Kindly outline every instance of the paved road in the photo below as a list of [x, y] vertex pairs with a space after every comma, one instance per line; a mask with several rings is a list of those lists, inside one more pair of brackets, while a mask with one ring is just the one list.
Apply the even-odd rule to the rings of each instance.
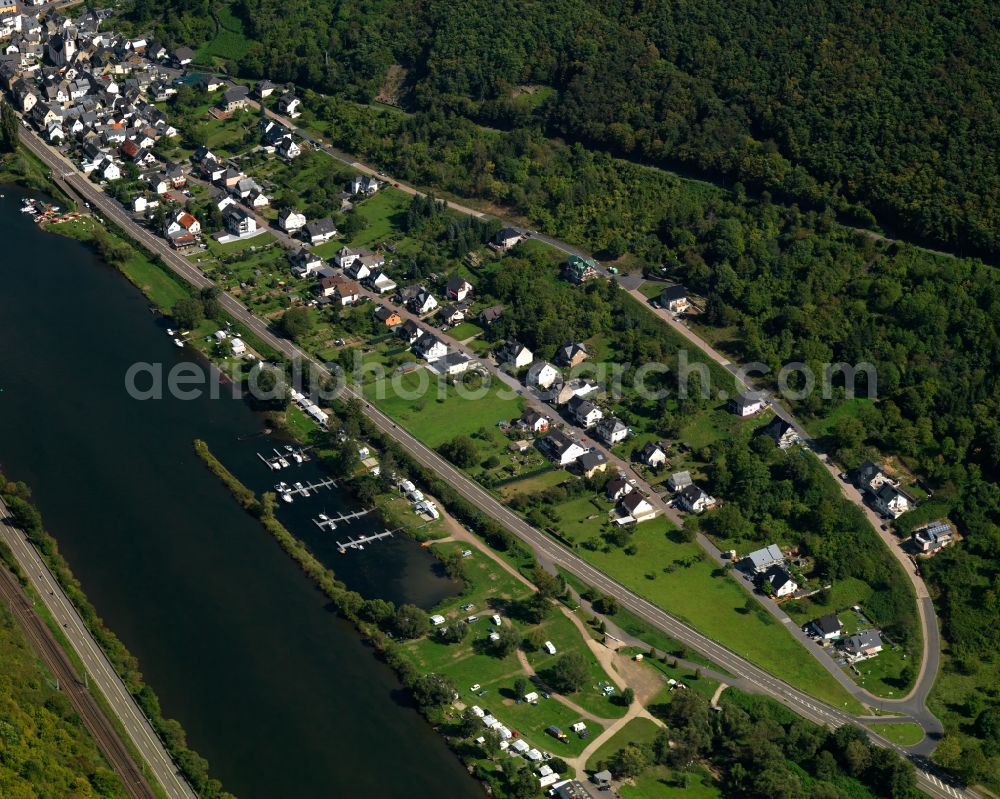
[[119, 776], [129, 797], [133, 799], [156, 799], [156, 795], [141, 770], [132, 759], [124, 744], [93, 696], [76, 673], [73, 665], [11, 572], [0, 565], [0, 601], [9, 607], [13, 616], [20, 624], [30, 645], [58, 681], [59, 690], [67, 697], [108, 762]]
[[[90, 680], [94, 682], [170, 799], [196, 799], [196, 794], [178, 772], [177, 768], [145, 716], [78, 614], [59, 584], [21, 531], [4, 523], [10, 514], [0, 499], [0, 536], [11, 549], [35, 590], [57, 622], [62, 625], [66, 636], [83, 663]], [[134, 796], [154, 796], [145, 784], [145, 792], [140, 792], [141, 786], [130, 777], [128, 781]], [[63, 682], [72, 699], [77, 677], [74, 673], [71, 678], [64, 678]], [[98, 740], [102, 746], [112, 743], [104, 733]]]
[[[365, 413], [375, 426], [398, 443], [416, 461], [445, 479], [462, 497], [485, 512], [527, 544], [546, 561], [560, 566], [580, 579], [616, 599], [647, 622], [751, 684], [757, 690], [774, 698], [814, 722], [835, 727], [857, 720], [844, 711], [830, 707], [795, 689], [673, 617], [618, 583], [522, 520], [469, 478], [390, 419], [351, 388], [346, 388], [343, 395], [360, 400]], [[166, 266], [196, 287], [212, 286], [213, 282], [158, 237], [136, 224], [122, 206], [77, 172], [66, 158], [43, 143], [29, 131], [21, 138], [55, 173], [62, 176], [72, 187], [149, 251], [161, 257]], [[277, 336], [259, 319], [230, 295], [223, 293], [219, 299], [225, 309], [276, 350], [316, 366], [323, 375], [332, 376], [325, 368], [290, 342]], [[971, 799], [976, 795], [951, 785], [937, 786], [933, 781], [945, 779], [920, 769], [917, 774], [922, 788], [937, 797], [963, 797]], [[904, 748], [873, 735], [873, 739], [905, 756], [922, 755], [927, 744]]]

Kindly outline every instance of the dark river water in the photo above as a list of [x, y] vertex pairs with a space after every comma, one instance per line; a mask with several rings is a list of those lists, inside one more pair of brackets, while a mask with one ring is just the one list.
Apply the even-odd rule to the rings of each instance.
[[[172, 365], [191, 356], [175, 347], [139, 292], [80, 244], [39, 230], [20, 209], [21, 190], [0, 186], [0, 239], [5, 243], [0, 262], [0, 462], [8, 476], [30, 482], [49, 529], [99, 613], [138, 658], [167, 715], [181, 721], [194, 748], [209, 760], [214, 774], [241, 799], [354, 795], [384, 799], [473, 799], [482, 793], [439, 738], [403, 700], [398, 682], [334, 613], [296, 566], [196, 458], [191, 441], [202, 437], [224, 464], [257, 491], [277, 481], [256, 456], [282, 444], [261, 435], [261, 418], [235, 399], [135, 401], [125, 392], [125, 371], [136, 361]], [[334, 491], [281, 509], [282, 518], [349, 585], [362, 593], [428, 606], [455, 591], [430, 554], [399, 536], [345, 556], [336, 555], [335, 538], [383, 528], [372, 515], [328, 534], [310, 522], [318, 513], [356, 510], [351, 500]], [[317, 476], [316, 468], [308, 464], [280, 473], [289, 482]]]

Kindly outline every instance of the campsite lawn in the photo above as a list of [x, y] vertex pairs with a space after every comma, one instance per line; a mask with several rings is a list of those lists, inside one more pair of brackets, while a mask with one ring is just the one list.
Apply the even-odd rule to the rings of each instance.
[[579, 552], [594, 565], [656, 604], [690, 623], [705, 634], [794, 686], [834, 706], [860, 712], [862, 708], [785, 629], [762, 610], [746, 610], [747, 596], [731, 578], [715, 568], [696, 544], [677, 542], [671, 539], [663, 521], [657, 520], [639, 526], [631, 539], [639, 551], [631, 557], [618, 548], [606, 553], [580, 548]]
[[712, 782], [707, 772], [699, 768], [689, 772], [676, 772], [662, 766], [658, 766], [646, 770], [634, 780], [634, 784], [626, 784], [621, 787], [621, 799], [721, 799], [722, 793]]

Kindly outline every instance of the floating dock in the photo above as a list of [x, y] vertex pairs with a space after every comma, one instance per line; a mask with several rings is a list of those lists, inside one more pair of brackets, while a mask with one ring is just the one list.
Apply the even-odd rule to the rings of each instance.
[[356, 539], [352, 537], [345, 542], [337, 541], [338, 551], [342, 554], [346, 554], [348, 549], [363, 550], [365, 544], [372, 543], [391, 537], [396, 531], [385, 530], [384, 532], [363, 536]]
[[325, 519], [319, 518], [312, 520], [320, 529], [327, 530], [333, 530], [337, 528], [338, 523], [348, 523], [356, 519], [366, 515], [374, 510], [373, 507], [368, 509], [346, 514], [341, 514], [335, 517], [328, 517]]
[[301, 488], [292, 487], [287, 493], [293, 495], [297, 494], [306, 497], [322, 488], [323, 489], [331, 490], [338, 485], [336, 481], [330, 478], [325, 478], [316, 482], [311, 482], [307, 484], [303, 484]]
[[276, 471], [293, 466], [301, 465], [312, 459], [305, 448], [298, 449], [286, 447], [284, 451], [273, 448], [272, 451], [273, 455], [259, 452], [256, 454], [260, 460], [271, 469]]

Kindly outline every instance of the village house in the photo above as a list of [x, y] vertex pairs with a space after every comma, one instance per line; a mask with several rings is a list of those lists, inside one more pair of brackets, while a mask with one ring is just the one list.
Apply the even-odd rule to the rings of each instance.
[[628, 523], [639, 523], [653, 519], [656, 515], [656, 511], [650, 502], [638, 491], [629, 491], [621, 498], [618, 504], [620, 511], [623, 515], [617, 520], [619, 524]]
[[668, 488], [675, 493], [683, 490], [694, 483], [689, 472], [690, 471], [681, 471], [671, 475], [667, 482]]
[[877, 465], [869, 461], [861, 465], [855, 473], [855, 483], [857, 487], [867, 494], [875, 508], [885, 516], [895, 519], [916, 505], [916, 501], [898, 487], [898, 482], [890, 477]]
[[397, 283], [389, 277], [388, 274], [381, 270], [376, 272], [372, 272], [366, 282], [373, 290], [380, 294], [387, 294], [397, 290]]
[[622, 474], [618, 474], [610, 479], [605, 486], [605, 492], [606, 496], [610, 501], [617, 502], [623, 497], [633, 491], [634, 487]]
[[526, 409], [518, 422], [518, 426], [523, 429], [533, 433], [545, 433], [549, 430], [550, 424], [549, 418], [531, 409]]
[[571, 367], [577, 366], [589, 357], [586, 347], [583, 343], [568, 342], [560, 347], [557, 352], [555, 360], [562, 366]]
[[240, 85], [235, 85], [229, 87], [223, 94], [218, 103], [219, 107], [228, 114], [246, 108], [248, 101], [248, 90], [246, 86]]
[[581, 426], [585, 428], [589, 428], [597, 424], [603, 417], [603, 412], [591, 401], [579, 396], [574, 396], [567, 404], [567, 409], [570, 416]]
[[569, 281], [575, 284], [581, 284], [598, 277], [597, 263], [592, 259], [584, 258], [574, 255], [570, 255], [564, 266], [564, 274]]
[[932, 554], [950, 545], [954, 540], [952, 525], [946, 521], [938, 520], [915, 529], [912, 534], [912, 540], [917, 550], [923, 554]]
[[350, 191], [353, 196], [370, 196], [375, 194], [382, 186], [381, 182], [375, 178], [367, 175], [360, 175], [353, 178], [350, 184]]
[[290, 133], [279, 139], [275, 146], [275, 150], [278, 155], [284, 159], [290, 161], [300, 156], [302, 152], [301, 148], [294, 140]]
[[318, 272], [323, 265], [323, 260], [302, 246], [290, 255], [290, 259], [293, 273], [300, 278], [307, 277]]
[[517, 245], [522, 240], [522, 234], [514, 228], [506, 227], [498, 231], [493, 237], [492, 244], [495, 249], [505, 252]]
[[435, 370], [444, 375], [449, 376], [454, 376], [466, 372], [470, 366], [471, 360], [468, 356], [463, 353], [455, 351], [448, 351], [445, 355], [434, 363]]
[[717, 503], [716, 499], [699, 487], [693, 483], [678, 493], [678, 501], [682, 508], [687, 511], [692, 513], [699, 514], [714, 507]]
[[462, 277], [454, 275], [448, 279], [446, 290], [449, 299], [459, 302], [463, 302], [472, 290], [472, 285]]
[[568, 466], [576, 462], [587, 450], [561, 430], [556, 429], [549, 432], [544, 438], [539, 441], [539, 447], [562, 467]]
[[681, 285], [677, 284], [663, 289], [659, 296], [659, 303], [661, 307], [675, 314], [683, 313], [691, 306], [688, 298], [686, 289]]
[[774, 565], [762, 576], [761, 581], [765, 591], [776, 598], [782, 598], [794, 594], [798, 589], [798, 585], [783, 566]]
[[783, 450], [787, 449], [801, 441], [799, 434], [795, 431], [794, 427], [782, 418], [776, 416], [761, 430], [761, 434], [766, 436], [774, 440], [777, 447]]
[[422, 316], [430, 313], [438, 307], [438, 303], [434, 296], [424, 287], [421, 287], [416, 294], [407, 304], [407, 308], [413, 313]]
[[771, 544], [761, 549], [756, 550], [748, 554], [741, 564], [744, 569], [755, 574], [761, 574], [765, 572], [774, 565], [783, 565], [785, 561], [784, 555], [779, 547], [775, 544]]
[[842, 632], [843, 626], [841, 622], [834, 612], [819, 617], [806, 625], [805, 631], [810, 633], [823, 641], [828, 641], [840, 638]]
[[763, 397], [759, 392], [751, 391], [744, 391], [732, 399], [729, 404], [730, 410], [736, 415], [742, 418], [748, 417], [761, 412], [766, 407], [766, 403]]
[[306, 217], [301, 213], [293, 209], [285, 209], [279, 213], [278, 220], [278, 224], [281, 229], [288, 233], [293, 233], [303, 228], [307, 222]]
[[201, 233], [201, 226], [199, 221], [190, 213], [182, 209], [178, 210], [169, 218], [165, 228], [165, 233], [166, 237], [172, 240], [187, 235], [193, 237]]
[[253, 215], [239, 206], [234, 204], [227, 207], [223, 213], [223, 220], [227, 231], [232, 235], [238, 237], [244, 237], [252, 235], [257, 231], [257, 222]]
[[379, 305], [373, 310], [373, 316], [380, 322], [389, 328], [393, 328], [402, 323], [402, 319], [398, 313], [387, 306]]
[[597, 473], [605, 471], [607, 467], [607, 460], [603, 453], [595, 450], [590, 450], [579, 457], [576, 462], [582, 476], [589, 479], [594, 477]]
[[516, 370], [529, 366], [533, 360], [533, 354], [527, 347], [514, 340], [506, 340], [496, 351], [495, 355], [498, 364], [503, 365], [510, 365]]
[[322, 219], [309, 222], [304, 225], [303, 230], [303, 237], [313, 246], [324, 243], [328, 241], [336, 235], [337, 231], [332, 220], [328, 217]]
[[597, 394], [599, 390], [599, 386], [592, 380], [575, 378], [563, 384], [555, 395], [550, 401], [557, 405], [563, 405], [569, 402], [575, 397], [585, 398]]
[[254, 96], [259, 99], [265, 99], [273, 94], [275, 90], [275, 85], [270, 80], [262, 79], [255, 86], [253, 92]]
[[447, 345], [434, 335], [428, 332], [424, 332], [412, 345], [414, 352], [429, 362], [435, 361], [445, 356], [448, 352]]
[[279, 99], [277, 108], [279, 114], [293, 119], [297, 118], [300, 114], [299, 108], [300, 104], [300, 100], [291, 92], [285, 92]]
[[439, 316], [442, 322], [448, 325], [455, 325], [465, 320], [467, 305], [459, 303], [453, 303], [441, 309]]
[[528, 386], [538, 387], [544, 389], [549, 389], [561, 376], [559, 371], [551, 364], [545, 361], [534, 361], [531, 365], [526, 376], [525, 381]]
[[629, 428], [617, 418], [613, 417], [607, 417], [598, 422], [595, 431], [596, 435], [603, 441], [611, 447], [627, 438], [629, 433]]
[[420, 327], [412, 320], [407, 319], [395, 329], [396, 334], [409, 345], [412, 345], [423, 333]]
[[171, 60], [175, 67], [184, 67], [192, 63], [195, 55], [194, 51], [190, 47], [182, 46], [175, 49], [171, 55]]
[[648, 467], [656, 469], [664, 465], [667, 460], [666, 452], [662, 444], [654, 442], [648, 442], [639, 453], [639, 461]]
[[864, 660], [876, 656], [883, 648], [883, 643], [879, 632], [875, 630], [863, 630], [841, 641], [842, 649], [852, 661]]
[[484, 326], [489, 327], [501, 318], [503, 314], [503, 307], [499, 305], [494, 305], [482, 310], [479, 316], [479, 320]]
[[350, 305], [356, 302], [360, 297], [360, 288], [357, 283], [342, 276], [322, 277], [318, 285], [318, 291], [321, 297], [331, 298], [336, 303], [342, 306]]

